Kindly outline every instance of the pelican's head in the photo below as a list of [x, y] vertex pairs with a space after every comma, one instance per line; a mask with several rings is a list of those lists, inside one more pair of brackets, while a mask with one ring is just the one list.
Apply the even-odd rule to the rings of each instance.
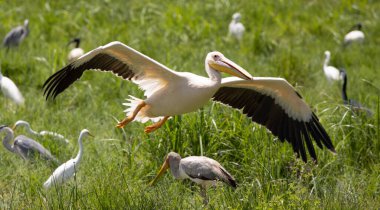
[[237, 22], [240, 21], [241, 17], [241, 14], [237, 12], [238, 13], [234, 13], [232, 17], [233, 20]]
[[170, 162], [178, 162], [178, 165], [181, 159], [181, 158], [179, 154], [174, 152], [170, 152], [165, 159], [165, 160], [162, 166], [161, 167], [159, 172], [154, 179], [148, 184], [151, 186], [155, 184], [162, 175], [166, 172], [169, 167], [170, 169]]
[[231, 75], [247, 80], [251, 80], [252, 79], [252, 75], [251, 75], [245, 70], [241, 67], [232, 61], [228, 59], [221, 53], [220, 52], [214, 51], [215, 52], [210, 52], [206, 57], [206, 65], [217, 71], [224, 72]]
[[21, 120], [19, 120], [13, 125], [12, 130], [15, 130], [17, 127], [22, 126], [29, 128], [30, 128], [30, 124], [28, 122]]

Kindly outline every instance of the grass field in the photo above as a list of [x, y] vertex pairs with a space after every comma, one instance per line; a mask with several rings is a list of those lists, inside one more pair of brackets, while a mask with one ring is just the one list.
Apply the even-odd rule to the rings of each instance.
[[[235, 191], [224, 185], [207, 190], [211, 201], [207, 208], [218, 209], [380, 209], [380, 73], [380, 2], [375, 0], [311, 1], [239, 1], [225, 0], [187, 1], [110, 0], [76, 1], [0, 1], [0, 36], [4, 37], [8, 31], [28, 17], [31, 33], [18, 48], [6, 53], [4, 49], [0, 50], [1, 71], [16, 83], [26, 99], [25, 106], [17, 106], [0, 96], [0, 124], [11, 125], [19, 119], [28, 120], [36, 131], [46, 129], [63, 134], [72, 141], [69, 145], [47, 138], [36, 139], [47, 148], [62, 162], [74, 157], [78, 151], [77, 138], [83, 128], [88, 128], [95, 137], [84, 140], [84, 155], [76, 177], [58, 189], [44, 190], [41, 186], [57, 166], [42, 160], [28, 162], [0, 147], [0, 209], [203, 209], [198, 187], [189, 181], [176, 181], [169, 173], [153, 187], [146, 186], [157, 172], [166, 154], [171, 151], [178, 152], [182, 157], [202, 154], [217, 160], [235, 176], [239, 186]], [[44, 82], [51, 74], [65, 65], [70, 47], [65, 46], [72, 37], [82, 37], [82, 47], [87, 51], [117, 39], [177, 71], [188, 71], [206, 76], [204, 69], [204, 58], [209, 51], [218, 50], [255, 76], [283, 77], [292, 84], [312, 108], [331, 137], [337, 151], [337, 155], [318, 148], [319, 164], [305, 163], [295, 158], [290, 145], [282, 143], [262, 126], [253, 123], [238, 111], [213, 102], [196, 112], [174, 117], [166, 123], [164, 127], [149, 135], [143, 132], [144, 124], [134, 122], [121, 129], [115, 128], [116, 122], [124, 117], [122, 102], [130, 95], [142, 98], [144, 93], [135, 85], [110, 74], [89, 71], [54, 101], [45, 101], [41, 89]], [[322, 71], [325, 50], [330, 50], [332, 55], [331, 65], [346, 68], [348, 75], [348, 95], [370, 108], [375, 113], [371, 118], [355, 114], [342, 104], [340, 83], [329, 84]], [[364, 43], [342, 48], [342, 41], [345, 33], [360, 20], [367, 38]], [[232, 13], [241, 12], [246, 33], [241, 43], [226, 36]], [[26, 134], [25, 130], [19, 129], [16, 134]]]

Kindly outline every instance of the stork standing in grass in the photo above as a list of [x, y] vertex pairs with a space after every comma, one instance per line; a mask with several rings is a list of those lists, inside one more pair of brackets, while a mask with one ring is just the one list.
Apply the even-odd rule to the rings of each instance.
[[236, 181], [229, 172], [225, 169], [216, 161], [210, 158], [202, 156], [192, 156], [181, 159], [180, 155], [174, 152], [170, 152], [167, 156], [159, 172], [155, 178], [150, 184], [151, 186], [155, 184], [161, 176], [165, 173], [168, 168], [170, 168], [172, 175], [177, 179], [189, 179], [196, 183], [200, 185], [201, 189], [201, 194], [204, 199], [203, 203], [208, 205], [208, 199], [206, 193], [206, 188], [211, 185], [215, 185], [217, 181], [221, 181], [234, 188], [238, 187], [237, 186]]
[[[292, 144], [294, 152], [301, 156], [303, 160], [307, 161], [305, 145], [313, 159], [317, 159], [312, 140], [313, 138], [320, 148], [326, 147], [334, 152], [334, 147], [330, 138], [317, 117], [295, 89], [285, 79], [270, 77], [252, 77], [246, 70], [227, 58], [221, 53], [216, 51], [208, 53], [205, 60], [205, 67], [208, 77], [199, 76], [188, 72], [176, 72], [141, 53], [119, 42], [112, 42], [104, 46], [101, 46], [87, 53], [49, 77], [43, 86], [46, 98], [54, 98], [82, 76], [86, 70], [94, 69], [113, 73], [126, 80], [130, 80], [140, 86], [145, 92], [146, 99], [139, 99], [135, 97], [131, 97], [126, 105], [127, 116], [116, 125], [120, 128], [135, 120], [145, 122], [150, 119], [156, 123], [145, 127], [145, 133], [153, 132], [162, 126], [171, 116], [178, 115], [194, 111], [205, 105], [210, 99], [230, 106], [237, 109], [242, 109], [242, 112], [254, 121], [265, 126], [282, 141], [287, 141]], [[236, 76], [222, 79], [221, 71]]]
[[350, 44], [355, 42], [362, 43], [364, 41], [365, 37], [364, 33], [362, 31], [362, 24], [360, 23], [358, 23], [351, 28], [350, 32], [347, 33], [344, 38], [344, 46], [348, 46]]

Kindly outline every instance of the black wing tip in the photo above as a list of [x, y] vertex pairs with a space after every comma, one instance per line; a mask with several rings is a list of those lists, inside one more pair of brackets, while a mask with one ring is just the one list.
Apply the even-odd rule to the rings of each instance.
[[234, 189], [238, 188], [237, 187], [237, 183], [236, 180], [232, 179], [228, 179], [229, 183], [230, 186]]

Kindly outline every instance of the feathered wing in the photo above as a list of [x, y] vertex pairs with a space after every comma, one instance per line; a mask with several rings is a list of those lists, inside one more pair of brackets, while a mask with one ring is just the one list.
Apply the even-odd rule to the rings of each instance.
[[187, 175], [192, 178], [195, 179], [195, 178], [203, 180], [217, 180], [222, 181], [234, 188], [236, 188], [237, 185], [235, 179], [216, 161], [210, 158], [202, 156], [191, 156], [181, 160], [182, 163], [181, 166]]
[[230, 77], [222, 80], [222, 84], [219, 90], [213, 95], [213, 100], [223, 103], [237, 109], [242, 109], [242, 112], [252, 119], [253, 121], [265, 126], [276, 136], [283, 142], [286, 140], [292, 145], [294, 152], [301, 156], [303, 161], [307, 162], [305, 143], [310, 155], [314, 160], [318, 160], [312, 142], [313, 138], [319, 147], [323, 148], [322, 144], [335, 153], [335, 150], [330, 138], [317, 117], [301, 97], [287, 81], [281, 78], [259, 77], [254, 77], [253, 80], [242, 80], [238, 78]]
[[9, 98], [17, 104], [23, 104], [24, 102], [24, 98], [21, 93], [20, 91], [12, 80], [8, 78], [3, 76], [2, 81], [4, 87], [2, 90], [5, 96]]
[[[44, 91], [46, 98], [54, 98], [82, 76], [83, 72], [91, 69], [111, 72], [116, 75], [121, 77], [126, 80], [131, 80], [140, 85], [140, 87], [146, 91], [146, 96], [151, 94], [161, 87], [166, 85], [170, 80], [174, 80], [179, 77], [176, 73], [158, 62], [120, 42], [112, 42], [106, 45], [101, 46], [87, 53], [49, 77], [43, 85]], [[153, 86], [147, 81], [151, 81], [155, 80], [155, 85]]]
[[33, 152], [37, 152], [43, 157], [49, 160], [51, 160], [57, 162], [59, 161], [51, 154], [49, 150], [48, 150], [39, 143], [35, 141], [34, 140], [22, 135], [20, 135], [15, 138], [14, 145], [19, 152], [19, 154], [23, 156], [23, 158], [27, 159], [28, 157], [28, 153]]

